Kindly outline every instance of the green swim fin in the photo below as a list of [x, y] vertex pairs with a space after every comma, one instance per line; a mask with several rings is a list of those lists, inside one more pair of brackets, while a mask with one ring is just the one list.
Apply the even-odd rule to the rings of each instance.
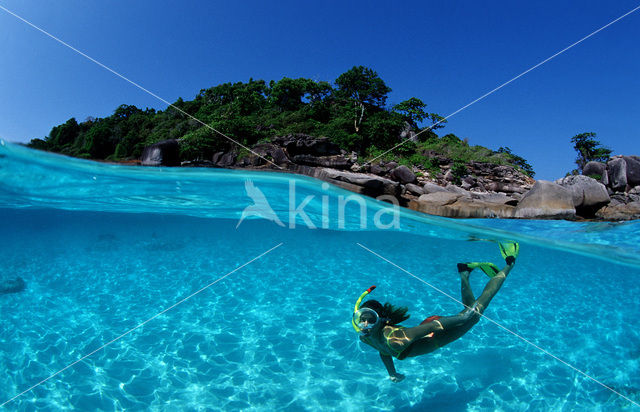
[[519, 244], [516, 242], [506, 242], [502, 243], [499, 243], [499, 247], [502, 257], [506, 260], [509, 265], [511, 262], [515, 262], [515, 258], [517, 258], [519, 251]]
[[470, 269], [480, 268], [487, 276], [491, 278], [495, 276], [499, 271], [499, 269], [495, 264], [488, 262], [468, 262], [470, 263], [466, 263], [467, 267]]

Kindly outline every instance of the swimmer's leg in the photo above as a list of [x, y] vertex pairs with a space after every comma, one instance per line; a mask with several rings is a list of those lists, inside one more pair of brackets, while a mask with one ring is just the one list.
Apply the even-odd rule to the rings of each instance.
[[407, 350], [403, 353], [404, 357], [414, 357], [429, 353], [458, 339], [469, 331], [479, 320], [482, 314], [499, 290], [507, 276], [515, 264], [515, 261], [510, 262], [488, 282], [479, 298], [470, 305], [473, 309], [467, 308], [457, 315], [449, 317], [445, 317], [433, 322], [441, 322], [442, 327], [431, 337], [427, 337], [414, 341]]
[[472, 306], [476, 299], [472, 291], [469, 281], [469, 277], [472, 270], [464, 263], [457, 263], [458, 270], [461, 280], [461, 293], [462, 303], [465, 305], [465, 309]]
[[515, 261], [513, 260], [508, 264], [499, 272], [493, 277], [489, 281], [485, 287], [482, 293], [475, 303], [477, 306], [477, 311], [482, 314], [501, 287], [505, 280], [507, 276], [515, 265]]

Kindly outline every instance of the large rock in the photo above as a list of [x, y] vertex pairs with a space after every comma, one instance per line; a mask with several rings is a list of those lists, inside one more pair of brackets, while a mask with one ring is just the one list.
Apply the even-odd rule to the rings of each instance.
[[291, 134], [286, 136], [274, 137], [272, 140], [273, 143], [284, 148], [290, 157], [298, 155], [327, 156], [332, 156], [341, 154], [339, 146], [332, 142], [326, 137], [317, 138], [315, 137], [303, 134]]
[[448, 192], [446, 191], [448, 190], [443, 187], [433, 183], [428, 182], [423, 185], [424, 192], [427, 194], [429, 193], [440, 192]]
[[405, 189], [410, 193], [419, 196], [426, 193], [422, 187], [415, 184], [410, 183], [405, 185]]
[[332, 183], [350, 190], [357, 188], [356, 192], [375, 197], [381, 195], [390, 195], [398, 197], [401, 193], [401, 185], [397, 182], [375, 175], [342, 171], [326, 168], [318, 168], [312, 171], [312, 176]]
[[589, 161], [583, 168], [582, 174], [586, 176], [600, 176], [599, 181], [605, 185], [605, 186], [609, 184], [608, 172], [607, 171], [607, 166], [605, 163], [594, 161]]
[[615, 191], [625, 191], [627, 184], [627, 164], [625, 160], [620, 156], [616, 156], [611, 159], [607, 162], [607, 169], [610, 183], [610, 187]]
[[418, 200], [409, 202], [409, 207], [415, 210], [430, 214], [447, 217], [456, 218], [508, 218], [513, 217], [515, 208], [509, 205], [503, 204], [485, 202], [469, 198], [453, 192], [435, 192], [420, 196]]
[[272, 153], [273, 162], [279, 165], [288, 164], [292, 163], [291, 162], [282, 148], [276, 148]]
[[626, 164], [626, 168], [627, 186], [630, 188], [640, 185], [640, 158], [637, 156], [622, 156]]
[[516, 206], [518, 202], [518, 199], [516, 199], [503, 193], [483, 193], [471, 192], [471, 198], [482, 202], [491, 203], [502, 205]]
[[498, 181], [491, 181], [484, 185], [486, 190], [495, 192], [510, 193], [518, 193], [522, 194], [526, 192], [526, 188], [516, 183], [510, 183]]
[[0, 279], [0, 294], [18, 293], [24, 290], [26, 286], [25, 281], [21, 277], [17, 276], [2, 276]]
[[458, 186], [450, 184], [448, 184], [445, 188], [446, 190], [450, 192], [455, 193], [464, 197], [471, 197], [470, 192]]
[[144, 148], [141, 159], [141, 164], [144, 166], [180, 166], [179, 149], [179, 145], [178, 141], [174, 139], [170, 139], [156, 143], [150, 146]]
[[516, 208], [514, 213], [515, 217], [524, 218], [571, 218], [575, 217], [576, 211], [573, 202], [573, 196], [569, 190], [555, 183], [549, 181], [539, 180], [533, 186], [523, 197]]
[[640, 219], [640, 201], [635, 201], [625, 204], [614, 204], [608, 205], [602, 208], [596, 212], [596, 217], [607, 220], [623, 220]]
[[378, 175], [382, 175], [386, 174], [387, 170], [387, 168], [378, 163], [379, 164], [374, 164], [370, 165], [369, 169], [370, 173], [372, 173]]
[[411, 183], [415, 183], [417, 179], [415, 174], [405, 165], [401, 165], [393, 169], [390, 174], [391, 178], [403, 184]]
[[328, 167], [332, 168], [341, 169], [348, 169], [352, 166], [352, 162], [341, 155], [329, 156], [315, 156], [307, 154], [300, 154], [293, 157], [292, 160], [294, 163], [312, 166]]
[[419, 203], [430, 204], [436, 206], [444, 206], [452, 204], [458, 200], [462, 196], [456, 193], [448, 192], [434, 192], [427, 194], [421, 195], [418, 200]]
[[556, 180], [556, 183], [566, 188], [571, 192], [575, 209], [577, 214], [583, 217], [594, 217], [597, 210], [610, 203], [611, 200], [605, 186], [594, 179], [583, 175], [575, 175]]
[[223, 167], [229, 167], [234, 165], [236, 161], [237, 154], [234, 152], [229, 152], [227, 153], [216, 153], [213, 158], [213, 162], [218, 166]]

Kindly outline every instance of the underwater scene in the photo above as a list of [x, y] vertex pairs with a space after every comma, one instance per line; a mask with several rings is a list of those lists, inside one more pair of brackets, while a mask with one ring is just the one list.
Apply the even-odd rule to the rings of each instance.
[[[640, 319], [637, 305], [640, 294], [640, 222], [613, 223], [517, 220], [454, 220], [422, 214], [348, 192], [315, 179], [283, 173], [208, 169], [126, 167], [67, 158], [0, 141], [0, 403], [6, 410], [280, 410], [517, 411], [634, 410], [640, 402]], [[377, 351], [360, 341], [350, 322], [357, 298], [371, 285], [378, 286], [368, 297], [408, 308], [409, 319], [402, 324], [413, 327], [431, 315], [452, 315], [461, 311], [458, 262], [489, 262], [504, 267], [498, 242], [517, 241], [521, 248], [514, 268], [476, 326], [459, 339], [431, 354], [395, 361], [395, 368], [407, 378], [392, 383]], [[478, 269], [469, 278], [478, 297], [488, 278]]]

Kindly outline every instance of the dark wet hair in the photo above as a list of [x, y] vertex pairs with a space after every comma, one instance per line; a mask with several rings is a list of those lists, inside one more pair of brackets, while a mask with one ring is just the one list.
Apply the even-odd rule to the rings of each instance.
[[400, 323], [406, 320], [411, 316], [407, 314], [408, 308], [406, 307], [396, 307], [386, 302], [383, 306], [378, 300], [369, 300], [361, 304], [360, 308], [369, 308], [375, 311], [379, 316], [383, 318], [387, 318], [386, 324], [391, 325], [395, 325]]

